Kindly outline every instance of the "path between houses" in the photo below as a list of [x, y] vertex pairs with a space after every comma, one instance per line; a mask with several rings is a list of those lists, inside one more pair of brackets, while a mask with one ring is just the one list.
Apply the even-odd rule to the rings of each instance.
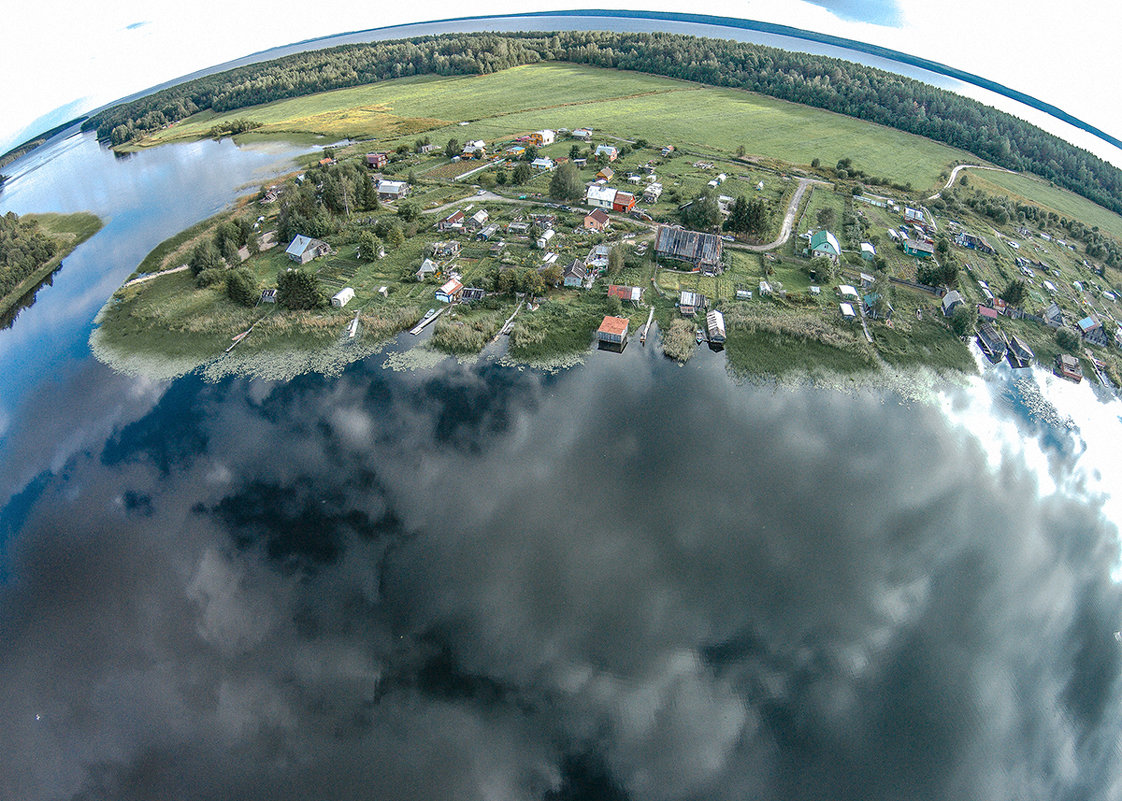
[[983, 165], [965, 164], [955, 166], [943, 188], [938, 192], [927, 198], [928, 201], [938, 199], [941, 195], [942, 191], [951, 187], [954, 183], [960, 171], [964, 169], [979, 169], [1006, 172], [1014, 175], [1017, 172], [1004, 168]]

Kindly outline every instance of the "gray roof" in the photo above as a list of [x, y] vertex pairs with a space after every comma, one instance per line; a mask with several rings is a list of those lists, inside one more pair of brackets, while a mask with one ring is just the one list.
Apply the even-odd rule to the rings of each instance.
[[723, 245], [721, 240], [717, 235], [661, 226], [659, 230], [656, 245], [656, 251], [671, 258], [687, 261], [698, 264], [716, 264], [720, 261]]

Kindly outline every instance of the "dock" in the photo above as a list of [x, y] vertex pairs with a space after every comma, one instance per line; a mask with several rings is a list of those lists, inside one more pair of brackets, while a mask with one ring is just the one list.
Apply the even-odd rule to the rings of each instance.
[[413, 327], [409, 333], [415, 336], [421, 333], [424, 329], [438, 318], [448, 307], [444, 306], [431, 315], [424, 318]]
[[505, 322], [501, 328], [498, 335], [494, 338], [497, 340], [499, 336], [505, 335], [509, 335], [513, 327], [514, 320], [525, 301], [520, 301], [518, 305], [510, 316]]
[[644, 346], [653, 321], [654, 311], [654, 307], [652, 306], [646, 323], [642, 328], [640, 334], [640, 342]]

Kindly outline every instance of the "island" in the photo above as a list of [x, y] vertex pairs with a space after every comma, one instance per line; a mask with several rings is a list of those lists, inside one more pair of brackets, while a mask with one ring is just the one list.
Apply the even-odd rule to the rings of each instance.
[[418, 331], [428, 349], [465, 358], [491, 348], [515, 363], [566, 364], [595, 347], [623, 349], [634, 338], [684, 363], [701, 345], [725, 352], [731, 370], [755, 376], [891, 374], [922, 365], [943, 373], [974, 372], [979, 364], [972, 336], [990, 343], [982, 352], [1020, 367], [1035, 360], [1051, 365], [1064, 353], [1082, 360], [1104, 386], [1119, 385], [1117, 308], [1122, 216], [1040, 178], [918, 135], [737, 89], [583, 64], [545, 62], [512, 66], [477, 75], [417, 75], [228, 110], [198, 110], [154, 131], [116, 130], [120, 146], [145, 147], [205, 136], [355, 138], [306, 157], [298, 170], [157, 247], [103, 309], [91, 340], [98, 356], [119, 369], [172, 375], [194, 369], [282, 377], [310, 370], [333, 372], [407, 331]]
[[19, 311], [33, 304], [37, 292], [62, 267], [62, 259], [101, 229], [103, 223], [97, 216], [87, 212], [67, 214], [29, 214], [21, 216], [10, 212], [0, 217], [0, 327], [9, 327]]

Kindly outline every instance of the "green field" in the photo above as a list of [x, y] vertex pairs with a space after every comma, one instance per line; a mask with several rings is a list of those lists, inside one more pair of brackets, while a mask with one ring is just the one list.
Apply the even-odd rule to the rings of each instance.
[[1014, 199], [1028, 200], [1056, 212], [1062, 216], [1079, 220], [1089, 226], [1097, 226], [1122, 241], [1122, 217], [1078, 195], [1057, 187], [1035, 176], [986, 170], [988, 171], [969, 171], [971, 185], [995, 194], [1008, 194]]
[[495, 139], [544, 127], [608, 129], [615, 135], [730, 155], [741, 145], [749, 154], [807, 165], [816, 157], [827, 165], [847, 156], [863, 171], [919, 188], [934, 187], [951, 164], [976, 158], [966, 153], [911, 134], [851, 118], [734, 89], [722, 89], [648, 75], [567, 64], [550, 63], [517, 67], [489, 75], [452, 77], [422, 76], [329, 92], [241, 109], [226, 114], [200, 113], [153, 135], [145, 142], [153, 144], [185, 137], [204, 136], [215, 123], [244, 117], [264, 124], [256, 133], [317, 133], [332, 137], [379, 138], [411, 137], [424, 130], [438, 143], [445, 137]]

